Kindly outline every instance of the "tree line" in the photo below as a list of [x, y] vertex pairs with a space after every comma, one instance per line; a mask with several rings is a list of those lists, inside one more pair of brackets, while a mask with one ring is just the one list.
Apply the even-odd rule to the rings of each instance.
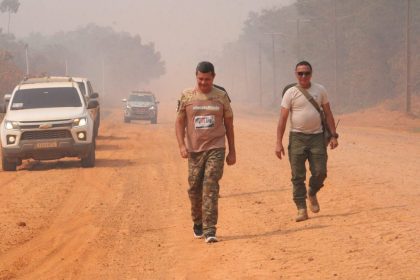
[[132, 90], [137, 89], [151, 80], [159, 77], [165, 73], [165, 64], [160, 54], [155, 48], [154, 43], [143, 43], [139, 35], [134, 36], [125, 32], [117, 32], [111, 28], [90, 24], [73, 31], [61, 32], [48, 36], [37, 33], [29, 35], [25, 38], [18, 39], [9, 31], [10, 21], [10, 14], [17, 12], [20, 4], [18, 0], [3, 0], [0, 4], [0, 11], [9, 14], [7, 33], [0, 28], [0, 96], [11, 92], [15, 85], [26, 76], [43, 76], [47, 75], [62, 76], [62, 75], [87, 77], [92, 80], [96, 91], [100, 92], [102, 96], [109, 100], [114, 96], [124, 96]]
[[[373, 105], [387, 98], [401, 97], [403, 102], [406, 91], [407, 73], [409, 78], [411, 94], [419, 96], [420, 84], [415, 74], [420, 71], [420, 1], [411, 1], [377, 0], [373, 1], [357, 0], [352, 1], [340, 0], [298, 0], [293, 5], [265, 10], [259, 13], [251, 13], [244, 25], [239, 39], [226, 45], [218, 61], [219, 74], [236, 98], [255, 103], [261, 102], [263, 106], [278, 106], [281, 98], [281, 92], [284, 86], [295, 80], [293, 73], [294, 65], [301, 60], [307, 60], [314, 65], [314, 80], [324, 84], [328, 89], [331, 101], [338, 112], [346, 112]], [[409, 31], [409, 61], [407, 61], [407, 30]], [[407, 27], [407, 5], [410, 1], [409, 22]], [[410, 63], [410, 73], [407, 72], [407, 62]]]

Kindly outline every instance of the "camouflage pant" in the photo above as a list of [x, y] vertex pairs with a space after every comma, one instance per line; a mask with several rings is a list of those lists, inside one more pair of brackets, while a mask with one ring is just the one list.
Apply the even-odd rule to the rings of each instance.
[[195, 153], [190, 153], [188, 158], [189, 174], [188, 180], [189, 182], [189, 187], [188, 192], [191, 203], [191, 211], [192, 219], [195, 224], [203, 224], [203, 228], [204, 234], [216, 233], [216, 227], [218, 216], [218, 208], [219, 180], [222, 178], [223, 172], [225, 153], [225, 148], [220, 149], [212, 149], [212, 150]]
[[316, 194], [323, 186], [324, 181], [327, 176], [327, 151], [323, 136], [323, 133], [317, 134], [307, 134], [295, 132], [290, 132], [289, 139], [288, 153], [292, 172], [293, 194], [293, 199], [298, 209], [306, 208], [306, 198], [307, 192], [305, 184], [306, 176], [306, 168], [305, 163], [308, 159], [311, 174], [308, 193], [312, 196]]

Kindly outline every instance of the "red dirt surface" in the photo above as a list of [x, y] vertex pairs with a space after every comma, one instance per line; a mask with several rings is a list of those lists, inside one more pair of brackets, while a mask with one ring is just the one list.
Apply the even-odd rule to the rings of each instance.
[[237, 165], [226, 168], [221, 184], [221, 197], [219, 203], [218, 235], [221, 242], [209, 245], [202, 240], [193, 240], [187, 192], [187, 162], [180, 158], [175, 138], [173, 106], [163, 104], [158, 125], [140, 121], [124, 124], [121, 110], [109, 110], [101, 124], [100, 135], [97, 141], [97, 167], [84, 170], [76, 159], [43, 162], [25, 161], [17, 172], [0, 172], [0, 279], [319, 279], [419, 279], [420, 185], [417, 175], [420, 169], [420, 121], [381, 107], [360, 113], [335, 117], [341, 119], [339, 129], [340, 136], [338, 149], [329, 152], [329, 171], [326, 184], [319, 195], [321, 210], [319, 214], [310, 214], [310, 219], [300, 223], [294, 222], [296, 210], [292, 200], [289, 163], [287, 159], [279, 161], [274, 153], [278, 114], [259, 114], [236, 110], [235, 124], [237, 145]]

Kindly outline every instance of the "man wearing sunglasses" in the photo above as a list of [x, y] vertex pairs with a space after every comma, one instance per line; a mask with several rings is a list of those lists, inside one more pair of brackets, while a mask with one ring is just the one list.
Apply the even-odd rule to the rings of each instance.
[[[307, 220], [308, 218], [306, 199], [308, 199], [310, 210], [314, 213], [318, 213], [320, 208], [317, 196], [318, 191], [323, 187], [325, 178], [327, 177], [327, 144], [332, 149], [336, 148], [338, 144], [334, 118], [330, 107], [325, 88], [319, 84], [311, 82], [312, 74], [312, 67], [310, 63], [306, 61], [300, 61], [295, 68], [295, 73], [297, 80], [297, 84], [288, 88], [283, 97], [281, 105], [280, 117], [277, 130], [277, 141], [275, 153], [280, 160], [286, 155], [282, 141], [286, 126], [287, 120], [290, 114], [290, 129], [288, 151], [292, 174], [293, 194], [293, 199], [297, 207], [298, 211], [296, 222]], [[325, 143], [321, 118], [320, 114], [313, 104], [309, 101], [308, 97], [312, 97], [323, 111], [325, 115], [326, 121], [332, 135], [332, 137], [329, 143]], [[308, 159], [311, 175], [307, 191], [305, 183], [306, 177], [306, 168], [305, 163]], [[304, 91], [309, 96], [305, 96]]]

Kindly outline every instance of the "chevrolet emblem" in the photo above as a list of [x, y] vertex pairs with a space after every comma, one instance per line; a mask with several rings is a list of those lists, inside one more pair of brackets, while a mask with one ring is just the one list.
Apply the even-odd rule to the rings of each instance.
[[51, 124], [46, 123], [44, 124], [39, 125], [39, 128], [42, 129], [48, 129], [53, 127], [53, 125]]

